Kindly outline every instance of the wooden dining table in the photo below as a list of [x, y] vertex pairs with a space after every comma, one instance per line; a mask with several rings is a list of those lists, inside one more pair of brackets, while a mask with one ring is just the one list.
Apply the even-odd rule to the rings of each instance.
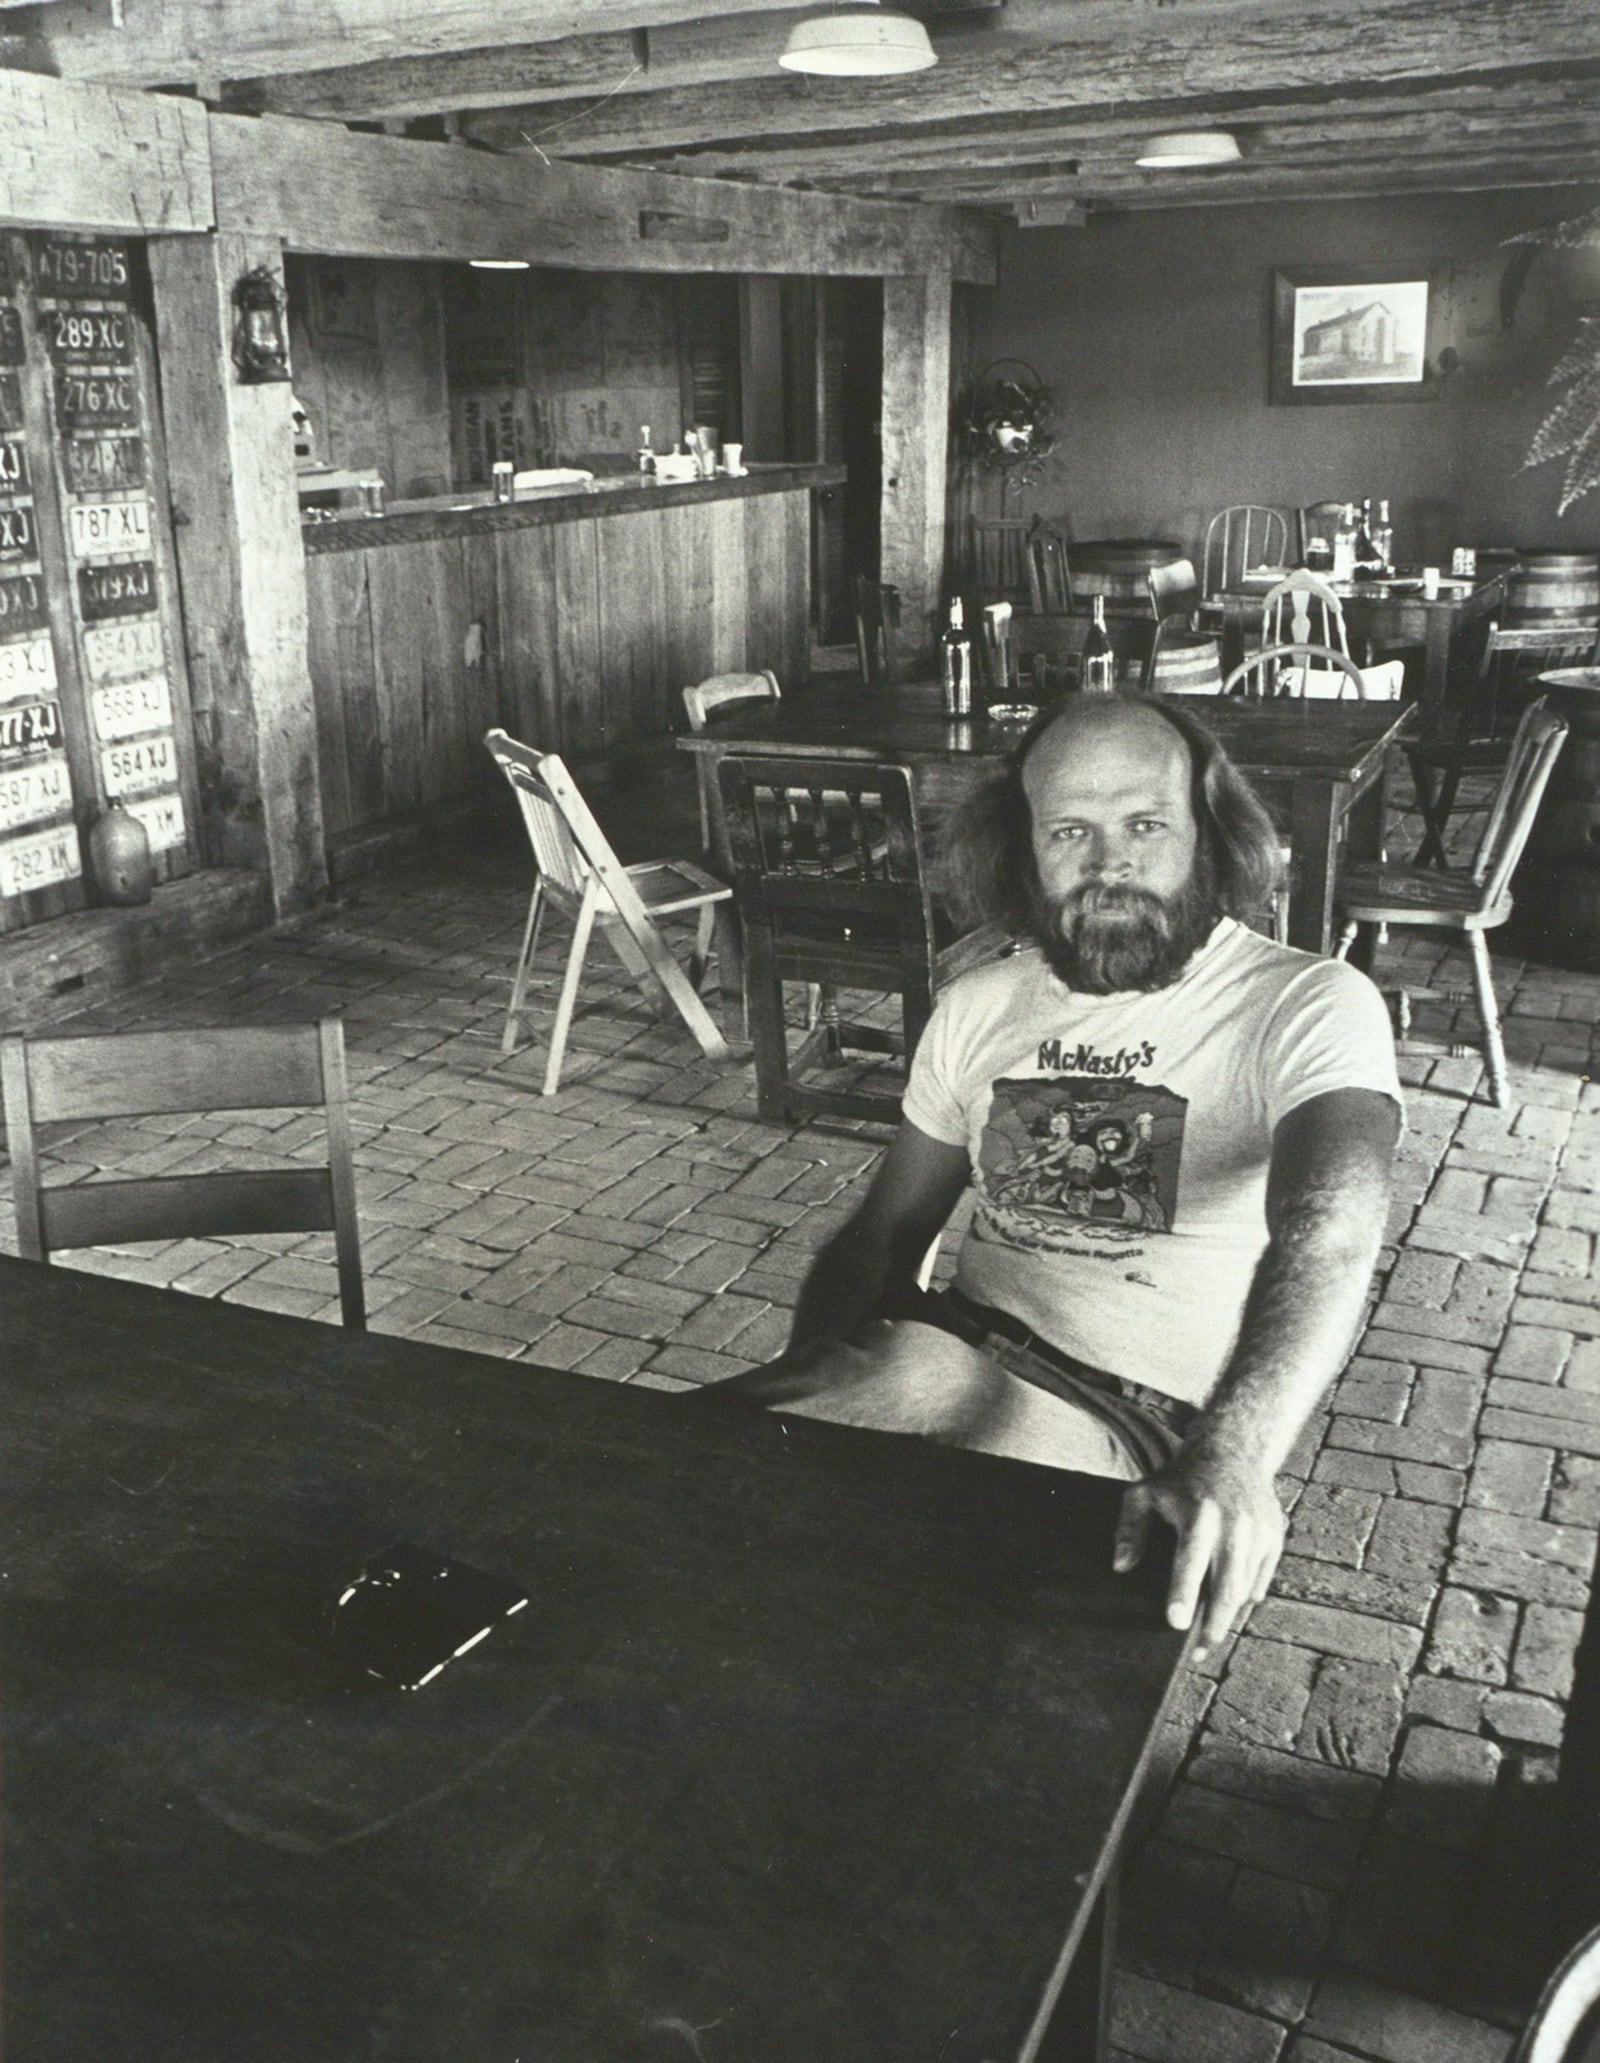
[[[1291, 864], [1287, 941], [1312, 952], [1326, 953], [1332, 944], [1334, 879], [1341, 848], [1356, 862], [1380, 858], [1391, 750], [1412, 722], [1413, 711], [1393, 702], [1193, 698], [1184, 705], [1205, 721], [1261, 795], [1289, 847]], [[936, 683], [873, 689], [832, 681], [797, 690], [778, 703], [740, 705], [723, 725], [678, 738], [679, 748], [713, 760], [733, 752], [790, 752], [806, 756], [880, 759], [910, 766], [919, 805], [937, 817], [999, 769], [1021, 735], [1020, 727], [979, 716], [960, 723], [943, 718]], [[713, 858], [728, 866], [725, 836], [712, 810]]]
[[[1188, 1639], [1164, 1625], [1161, 1569], [1111, 1575], [1116, 1484], [1007, 1461], [315, 1323], [46, 1265], [0, 1258], [6, 1377], [0, 1396], [4, 2022], [7, 2055], [33, 2063], [182, 2056], [242, 2063], [514, 2063], [900, 2063], [1026, 2063], [1099, 2055], [1119, 1847]], [[511, 1582], [529, 1601], [421, 1690], [393, 1689], [319, 1644], [320, 1609], [367, 1558], [399, 1541], [438, 1551]]]
[[[1432, 725], [1449, 702], [1452, 666], [1469, 626], [1500, 608], [1504, 595], [1503, 573], [1477, 581], [1445, 581], [1436, 597], [1424, 597], [1419, 580], [1328, 582], [1339, 600], [1353, 651], [1381, 655], [1409, 649], [1420, 653], [1420, 666], [1409, 684], [1421, 706], [1423, 724]], [[1224, 590], [1212, 603], [1220, 612], [1223, 669], [1226, 676], [1260, 641], [1262, 607], [1267, 585], [1264, 578], [1247, 587]]]

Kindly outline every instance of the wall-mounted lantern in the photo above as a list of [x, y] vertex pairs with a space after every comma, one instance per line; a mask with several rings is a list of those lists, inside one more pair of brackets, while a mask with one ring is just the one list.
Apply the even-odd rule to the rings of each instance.
[[291, 378], [284, 301], [281, 287], [272, 269], [263, 264], [243, 274], [234, 286], [232, 298], [236, 311], [232, 355], [241, 384], [287, 382]]

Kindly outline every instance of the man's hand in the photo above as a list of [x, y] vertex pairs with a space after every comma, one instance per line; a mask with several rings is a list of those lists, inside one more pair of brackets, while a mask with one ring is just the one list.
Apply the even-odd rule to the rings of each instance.
[[1203, 1586], [1210, 1577], [1200, 1644], [1193, 1653], [1197, 1660], [1229, 1634], [1243, 1609], [1263, 1598], [1284, 1546], [1285, 1523], [1271, 1476], [1238, 1461], [1218, 1461], [1199, 1447], [1184, 1450], [1165, 1470], [1130, 1486], [1124, 1496], [1113, 1555], [1114, 1570], [1123, 1574], [1137, 1565], [1145, 1551], [1152, 1516], [1159, 1516], [1174, 1529], [1176, 1544], [1167, 1603], [1167, 1623], [1182, 1630], [1192, 1625]]

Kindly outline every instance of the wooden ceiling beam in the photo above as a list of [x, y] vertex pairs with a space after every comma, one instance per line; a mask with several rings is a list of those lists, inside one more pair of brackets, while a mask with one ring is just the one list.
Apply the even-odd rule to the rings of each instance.
[[1271, 94], [1243, 91], [1193, 101], [1128, 104], [1012, 119], [998, 118], [830, 141], [825, 157], [813, 147], [770, 146], [764, 138], [738, 150], [662, 153], [655, 165], [704, 176], [808, 182], [836, 190], [864, 181], [888, 181], [887, 190], [919, 190], [926, 174], [1084, 156], [1182, 124], [1228, 126], [1250, 140], [1307, 126], [1341, 125], [1355, 137], [1370, 123], [1423, 125], [1456, 116], [1556, 119], [1600, 106], [1599, 59], [1587, 65], [1548, 66], [1426, 81], [1379, 82], [1352, 92], [1323, 88]]
[[[137, 86], [167, 85], [279, 74], [629, 32], [693, 20], [705, 14], [705, 0], [342, 0], [334, 7], [321, 0], [124, 0], [117, 10], [102, 0], [49, 0], [49, 4], [9, 7], [0, 18], [0, 62], [47, 72], [68, 79]], [[795, 0], [739, 0], [739, 15], [792, 11]]]
[[1335, 160], [1325, 165], [1288, 167], [1256, 166], [1187, 177], [1129, 172], [1097, 181], [1086, 191], [1079, 183], [998, 180], [984, 193], [983, 206], [1010, 210], [1030, 200], [1043, 202], [1078, 201], [1097, 214], [1133, 208], [1161, 208], [1349, 198], [1405, 192], [1472, 192], [1528, 187], [1584, 185], [1592, 182], [1595, 160], [1592, 142], [1563, 152], [1513, 154], [1491, 166], [1454, 157], [1422, 154], [1408, 161], [1359, 163]]
[[[612, 94], [562, 130], [562, 152], [569, 156], [660, 156], [697, 147], [808, 147], [816, 154], [887, 131], [1127, 103], [1188, 102], [1238, 91], [1240, 79], [1255, 80], [1264, 93], [1282, 89], [1333, 90], [1410, 78], [1420, 83], [1448, 68], [1458, 75], [1528, 66], [1591, 62], [1600, 55], [1600, 13], [1589, 0], [1331, 0], [1316, 9], [1250, 7], [1229, 14], [1224, 34], [1217, 14], [1205, 4], [1155, 10], [1085, 0], [1064, 17], [1075, 26], [1007, 64], [981, 32], [940, 40], [941, 61], [933, 71], [882, 81], [810, 80], [774, 73], [725, 85]], [[518, 149], [523, 136], [567, 112], [557, 102], [469, 114], [463, 133], [499, 149]]]

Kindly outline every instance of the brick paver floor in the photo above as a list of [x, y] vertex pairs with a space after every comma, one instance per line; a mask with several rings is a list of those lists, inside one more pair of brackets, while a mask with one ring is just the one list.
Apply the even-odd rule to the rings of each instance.
[[[1516, 1093], [1503, 1113], [1484, 1100], [1476, 1057], [1405, 1056], [1410, 1118], [1373, 1310], [1357, 1355], [1293, 1458], [1289, 1547], [1270, 1595], [1240, 1636], [1188, 1680], [1131, 1880], [1115, 2026], [1118, 2055], [1155, 2063], [1498, 2063], [1552, 1944], [1542, 1866], [1573, 1655], [1600, 1523], [1599, 1087], [1594, 1082], [1600, 977], [1554, 971], [1497, 955]], [[559, 1096], [537, 1094], [560, 953], [538, 978], [533, 1046], [502, 1062], [498, 1038], [529, 880], [525, 850], [495, 838], [393, 868], [330, 909], [143, 988], [70, 1028], [195, 1025], [344, 1014], [353, 1082], [364, 1255], [373, 1326], [518, 1360], [667, 1390], [727, 1376], [778, 1351], [808, 1258], [851, 1212], [884, 1135], [868, 1127], [756, 1123], [749, 1064], [706, 1064], [678, 1024], [657, 1022], [597, 948]], [[77, 1256], [74, 1264], [277, 1310], [337, 1318], [330, 1240], [199, 1241]], [[290, 1161], [317, 1146], [314, 1120], [158, 1119], [60, 1132], [53, 1142], [55, 1179]], [[626, 850], [690, 849], [692, 804], [678, 762], [637, 788], [651, 815], [604, 808]], [[1385, 964], [1433, 973], [1442, 949], [1413, 943]]]

